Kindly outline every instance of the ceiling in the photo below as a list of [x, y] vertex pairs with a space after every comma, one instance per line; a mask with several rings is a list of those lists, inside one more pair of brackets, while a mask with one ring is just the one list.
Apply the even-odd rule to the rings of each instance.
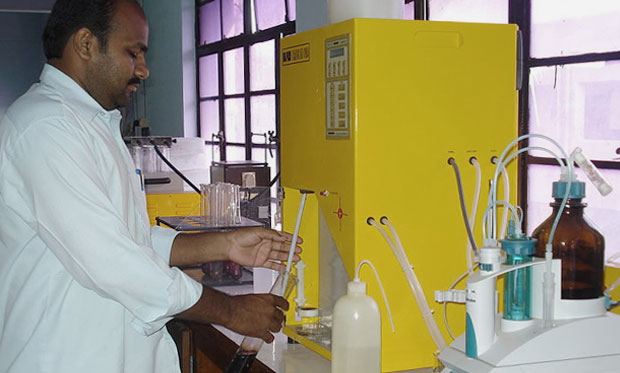
[[56, 0], [0, 0], [0, 11], [16, 11], [33, 12], [50, 11], [52, 7]]

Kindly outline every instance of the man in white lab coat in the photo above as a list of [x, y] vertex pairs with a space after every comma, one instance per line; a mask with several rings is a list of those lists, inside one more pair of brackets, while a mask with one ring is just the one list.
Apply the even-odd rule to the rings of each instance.
[[44, 33], [44, 48], [48, 60], [37, 83], [8, 109], [0, 124], [0, 372], [47, 373], [118, 372], [132, 373], [179, 372], [179, 365], [176, 348], [164, 326], [173, 317], [224, 325], [234, 331], [272, 341], [273, 333], [281, 328], [286, 300], [269, 294], [229, 296], [201, 285], [180, 271], [177, 266], [220, 260], [232, 260], [240, 264], [280, 269], [291, 240], [290, 235], [261, 228], [214, 234], [182, 234], [149, 225], [139, 178], [120, 134], [120, 115], [117, 109], [126, 105], [131, 94], [149, 74], [145, 58], [148, 42], [148, 25], [142, 9], [134, 0], [58, 0], [53, 9]]

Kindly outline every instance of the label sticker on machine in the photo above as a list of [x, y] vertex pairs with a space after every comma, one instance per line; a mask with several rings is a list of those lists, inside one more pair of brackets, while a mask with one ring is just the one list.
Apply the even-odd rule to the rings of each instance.
[[336, 139], [350, 138], [350, 99], [349, 101], [350, 82], [349, 35], [344, 35], [336, 38], [327, 40], [325, 47], [325, 81], [326, 115], [326, 137]]
[[287, 48], [282, 51], [282, 65], [289, 65], [293, 64], [306, 62], [310, 61], [310, 46], [307, 42], [306, 44], [304, 44]]

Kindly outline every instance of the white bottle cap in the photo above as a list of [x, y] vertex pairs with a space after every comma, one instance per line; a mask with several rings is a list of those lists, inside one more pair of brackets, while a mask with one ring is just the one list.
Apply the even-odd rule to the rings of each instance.
[[347, 293], [350, 294], [359, 294], [363, 295], [366, 294], [366, 287], [367, 289], [366, 283], [358, 280], [354, 280], [349, 282], [347, 288]]

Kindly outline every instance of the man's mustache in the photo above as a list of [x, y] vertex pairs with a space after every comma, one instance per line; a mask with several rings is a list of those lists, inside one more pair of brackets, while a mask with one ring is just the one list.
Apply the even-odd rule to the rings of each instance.
[[128, 81], [128, 85], [135, 85], [139, 86], [141, 84], [141, 80], [137, 78], [133, 78]]

